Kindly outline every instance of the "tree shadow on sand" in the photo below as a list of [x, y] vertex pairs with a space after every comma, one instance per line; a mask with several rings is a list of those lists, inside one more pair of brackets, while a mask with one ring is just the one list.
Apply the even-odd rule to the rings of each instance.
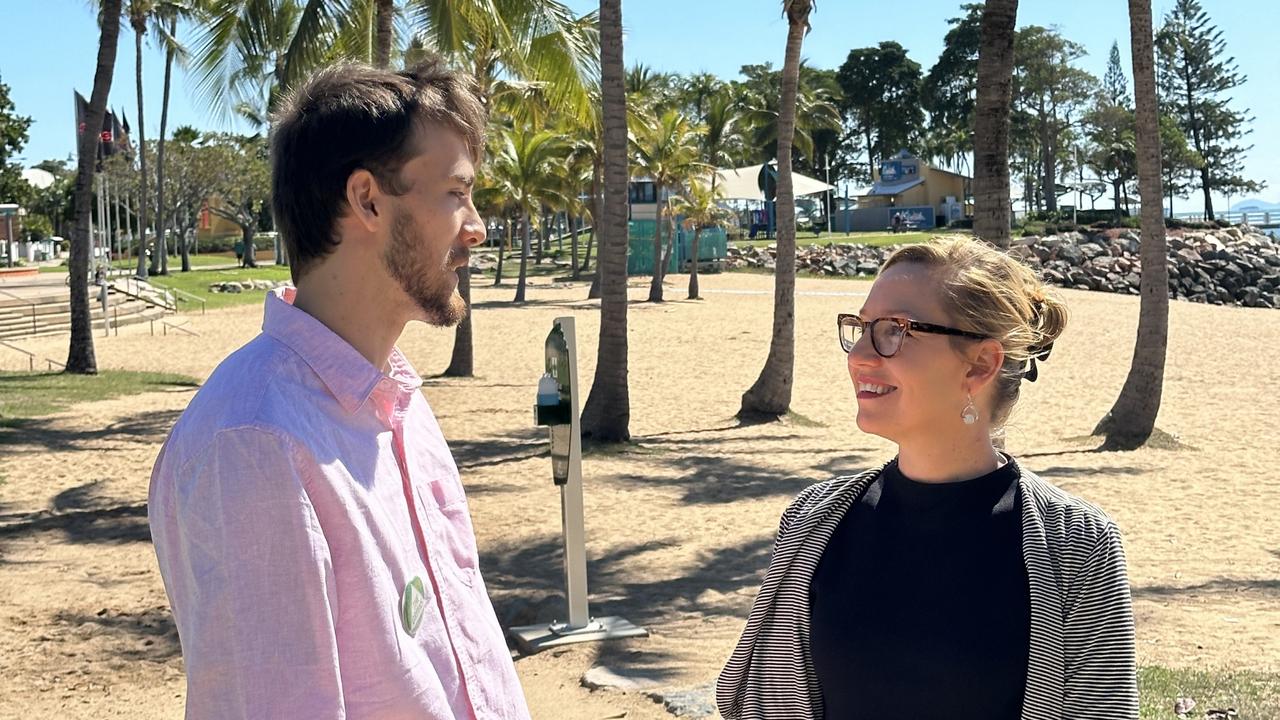
[[143, 444], [156, 444], [161, 443], [181, 414], [182, 410], [162, 410], [128, 415], [102, 428], [85, 429], [61, 427], [57, 419], [48, 417], [13, 419], [0, 428], [0, 451], [9, 457], [58, 451], [90, 449], [105, 441], [125, 441]]
[[48, 509], [31, 512], [7, 512], [0, 516], [0, 543], [30, 538], [46, 533], [60, 533], [65, 541], [76, 544], [118, 544], [150, 541], [146, 502], [130, 502], [102, 493], [100, 481], [94, 481], [59, 492], [52, 500]]

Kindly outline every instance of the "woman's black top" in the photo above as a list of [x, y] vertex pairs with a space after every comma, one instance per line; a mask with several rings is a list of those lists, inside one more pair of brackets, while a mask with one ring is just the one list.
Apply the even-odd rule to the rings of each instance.
[[895, 460], [846, 513], [827, 546], [810, 586], [811, 651], [828, 719], [878, 718], [1017, 720], [1020, 715], [1028, 661], [1030, 613], [1028, 579], [1021, 548], [1019, 469], [1013, 460], [986, 476], [963, 482], [933, 484], [916, 482], [902, 475]]

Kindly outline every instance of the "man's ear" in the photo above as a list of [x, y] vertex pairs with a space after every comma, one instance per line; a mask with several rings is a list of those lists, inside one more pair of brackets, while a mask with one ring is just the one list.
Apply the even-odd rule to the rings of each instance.
[[989, 339], [977, 343], [970, 353], [968, 358], [970, 366], [965, 379], [970, 394], [977, 395], [980, 391], [997, 378], [1004, 362], [1005, 354], [1002, 346], [997, 340]]
[[366, 169], [361, 168], [354, 171], [348, 178], [346, 186], [346, 199], [350, 209], [351, 217], [370, 233], [375, 233], [386, 220], [386, 209], [383, 195], [373, 174]]

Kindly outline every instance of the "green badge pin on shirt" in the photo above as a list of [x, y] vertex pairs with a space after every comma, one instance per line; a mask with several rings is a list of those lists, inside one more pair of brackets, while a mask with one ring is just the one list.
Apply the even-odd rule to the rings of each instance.
[[404, 629], [410, 636], [415, 635], [420, 625], [426, 602], [424, 585], [420, 576], [415, 576], [406, 584], [402, 594], [401, 603], [401, 617]]

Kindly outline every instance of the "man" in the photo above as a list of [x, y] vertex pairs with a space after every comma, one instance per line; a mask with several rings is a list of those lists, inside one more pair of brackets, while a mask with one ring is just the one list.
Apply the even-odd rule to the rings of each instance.
[[483, 141], [484, 112], [464, 78], [434, 63], [399, 73], [348, 64], [322, 71], [285, 101], [272, 133], [273, 212], [290, 257], [295, 288], [267, 295], [263, 333], [221, 363], [181, 417], [157, 459], [149, 496], [155, 548], [182, 644], [188, 684], [187, 718], [529, 718], [518, 680], [478, 568], [474, 534], [455, 463], [419, 387], [422, 381], [394, 344], [410, 319], [447, 327], [458, 322], [468, 310], [456, 291], [457, 273], [486, 232], [470, 196]]

